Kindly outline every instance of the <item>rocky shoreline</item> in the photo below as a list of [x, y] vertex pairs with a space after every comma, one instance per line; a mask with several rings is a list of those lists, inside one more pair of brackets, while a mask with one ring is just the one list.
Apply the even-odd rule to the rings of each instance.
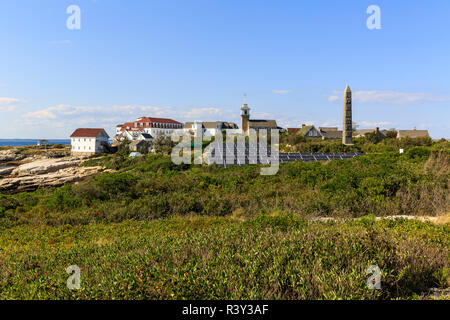
[[67, 183], [71, 183], [79, 181], [87, 177], [97, 173], [103, 169], [102, 167], [84, 167], [80, 165], [88, 159], [61, 155], [55, 158], [48, 154], [44, 155], [40, 154], [27, 156], [22, 154], [16, 149], [0, 150], [0, 192], [5, 193], [12, 193], [28, 191], [33, 191], [37, 189], [62, 186]]

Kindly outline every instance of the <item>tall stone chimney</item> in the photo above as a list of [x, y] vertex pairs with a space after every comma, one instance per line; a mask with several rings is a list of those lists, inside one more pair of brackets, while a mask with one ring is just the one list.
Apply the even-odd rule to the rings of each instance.
[[352, 119], [352, 94], [349, 86], [347, 85], [345, 89], [344, 96], [344, 109], [343, 130], [343, 144], [346, 145], [351, 145], [353, 144], [352, 139], [352, 124], [353, 126]]

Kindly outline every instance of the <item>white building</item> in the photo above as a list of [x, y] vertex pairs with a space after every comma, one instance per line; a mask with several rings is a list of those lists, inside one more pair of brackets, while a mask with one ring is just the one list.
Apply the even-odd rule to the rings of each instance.
[[71, 139], [71, 153], [74, 155], [92, 155], [92, 154], [104, 152], [109, 144], [109, 137], [105, 130], [101, 128], [79, 128], [74, 131], [70, 137]]
[[195, 121], [197, 122], [187, 122], [184, 126], [184, 131], [193, 133], [194, 136], [198, 136], [200, 133], [204, 136], [215, 136], [219, 132], [223, 133], [227, 132], [232, 133], [238, 133], [239, 131], [238, 127], [235, 123], [222, 121], [206, 122], [201, 122]]
[[183, 133], [183, 124], [177, 121], [171, 119], [161, 118], [145, 117], [141, 117], [136, 119], [136, 121], [123, 124], [116, 127], [116, 135], [120, 134], [124, 131], [138, 131], [150, 134], [154, 139], [161, 135], [168, 137], [175, 132]]
[[150, 142], [154, 139], [151, 135], [140, 130], [125, 130], [115, 135], [114, 139], [114, 143], [119, 143], [126, 140], [131, 141], [146, 141]]

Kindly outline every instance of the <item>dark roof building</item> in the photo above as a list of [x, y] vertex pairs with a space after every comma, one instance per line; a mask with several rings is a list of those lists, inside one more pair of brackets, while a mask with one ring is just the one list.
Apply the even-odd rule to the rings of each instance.
[[275, 120], [269, 120], [261, 119], [263, 120], [254, 119], [250, 119], [250, 109], [247, 104], [245, 100], [244, 103], [242, 107], [241, 108], [241, 127], [242, 133], [247, 134], [251, 131], [248, 130], [252, 129], [256, 131], [263, 129], [267, 130], [268, 133], [272, 130], [281, 130], [281, 129], [277, 124]]
[[342, 139], [343, 133], [343, 132], [344, 131], [340, 130], [322, 131], [324, 130], [320, 131], [323, 140], [333, 140]]
[[278, 124], [277, 126], [276, 120], [257, 120], [249, 119], [248, 122], [248, 128], [251, 129], [255, 129], [256, 131], [260, 129], [278, 129]]
[[426, 137], [430, 137], [428, 130], [418, 130], [414, 128], [414, 130], [399, 130], [398, 133], [397, 138], [407, 138], [405, 137], [413, 138]]
[[314, 125], [307, 125], [303, 124], [301, 128], [289, 128], [287, 129], [289, 133], [297, 134], [301, 135], [305, 137], [314, 137], [318, 138], [322, 137], [322, 136], [319, 130], [316, 129]]

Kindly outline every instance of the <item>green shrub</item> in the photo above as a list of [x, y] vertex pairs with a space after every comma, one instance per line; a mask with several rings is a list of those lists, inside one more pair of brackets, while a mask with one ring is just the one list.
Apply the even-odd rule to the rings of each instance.
[[55, 190], [47, 201], [47, 206], [50, 208], [55, 208], [58, 210], [73, 209], [77, 208], [81, 205], [82, 201], [80, 198], [73, 196], [72, 189], [72, 185], [67, 185], [62, 187]]
[[107, 199], [113, 199], [122, 195], [129, 196], [131, 197], [135, 195], [135, 191], [136, 191], [134, 187], [137, 181], [137, 177], [129, 173], [105, 173], [105, 174], [98, 176], [94, 179], [94, 185], [100, 189], [102, 193], [102, 198]]
[[[218, 299], [288, 299], [408, 299], [422, 296], [428, 288], [447, 285], [449, 263], [449, 227], [402, 219], [378, 221], [370, 217], [348, 222], [308, 222], [289, 214], [280, 212], [274, 216], [263, 215], [247, 221], [237, 221], [231, 218], [187, 218], [165, 219], [143, 223], [131, 221], [108, 225], [100, 224], [37, 228], [33, 226], [16, 227], [7, 232], [0, 233], [0, 262], [0, 299], [134, 299], [191, 299], [195, 300]], [[81, 268], [81, 290], [68, 291], [66, 267], [76, 264]], [[366, 270], [371, 264], [381, 268], [381, 290], [369, 290], [366, 285], [367, 277]]]
[[428, 148], [420, 147], [412, 147], [407, 153], [407, 157], [408, 155], [409, 159], [418, 159], [425, 160], [429, 158], [431, 153], [431, 152]]
[[[450, 209], [448, 198], [450, 155], [445, 148], [434, 151], [431, 147], [415, 146], [402, 155], [396, 151], [371, 154], [349, 160], [307, 163], [299, 162], [281, 164], [278, 174], [271, 176], [261, 176], [259, 165], [219, 167], [215, 166], [175, 165], [168, 156], [148, 155], [134, 159], [125, 159], [116, 172], [103, 173], [68, 187], [0, 196], [0, 208], [8, 215], [0, 218], [16, 224], [37, 223], [57, 225], [69, 219], [71, 223], [114, 222], [130, 219], [146, 220], [175, 215], [188, 215], [192, 214], [217, 216], [230, 215], [236, 210], [241, 210], [248, 218], [262, 213], [271, 214], [280, 210], [301, 216], [326, 216], [357, 217], [373, 213], [378, 216], [401, 214], [437, 215]], [[92, 161], [109, 163], [113, 156], [109, 155]], [[382, 149], [385, 140], [375, 146]], [[57, 216], [54, 212], [62, 212], [64, 216]]]

